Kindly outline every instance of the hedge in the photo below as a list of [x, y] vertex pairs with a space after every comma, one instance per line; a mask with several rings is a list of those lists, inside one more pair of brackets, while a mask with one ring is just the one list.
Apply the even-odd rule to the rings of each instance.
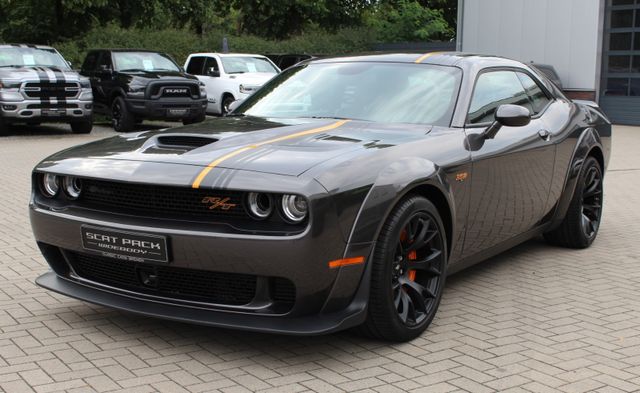
[[[189, 54], [196, 52], [211, 52], [222, 51], [223, 32], [213, 31], [201, 36], [187, 30], [171, 29], [158, 30], [138, 29], [124, 29], [114, 25], [109, 25], [93, 29], [77, 39], [53, 44], [74, 67], [79, 67], [89, 49], [106, 48], [130, 48], [154, 50], [168, 53], [176, 59], [179, 64], [183, 64]], [[274, 41], [251, 35], [235, 36], [227, 35], [228, 44], [231, 52], [239, 52], [265, 54], [278, 53], [303, 53], [323, 55], [335, 55], [348, 53], [369, 51], [373, 43], [373, 35], [367, 28], [349, 28], [330, 33], [317, 29], [280, 41]]]

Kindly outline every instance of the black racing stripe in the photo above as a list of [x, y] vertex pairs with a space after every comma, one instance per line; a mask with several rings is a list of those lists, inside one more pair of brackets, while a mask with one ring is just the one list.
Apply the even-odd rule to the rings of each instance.
[[[50, 67], [49, 69], [55, 73], [56, 79], [57, 83], [61, 83], [63, 87], [66, 82], [66, 79], [64, 74], [59, 68], [55, 67]], [[66, 92], [64, 88], [60, 89], [62, 90], [56, 90], [56, 97], [58, 101], [59, 104], [66, 104], [67, 100], [66, 99]]]
[[[41, 67], [34, 67], [38, 75], [41, 84], [44, 85], [51, 84], [51, 82], [46, 71]], [[42, 104], [49, 107], [51, 102], [49, 97], [47, 96], [43, 96], [41, 95], [40, 99]]]

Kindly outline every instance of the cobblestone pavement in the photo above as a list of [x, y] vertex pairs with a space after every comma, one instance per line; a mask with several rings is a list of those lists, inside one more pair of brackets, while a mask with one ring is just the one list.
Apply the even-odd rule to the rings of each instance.
[[347, 332], [322, 337], [296, 338], [213, 329], [140, 317], [88, 304], [41, 290], [33, 280], [47, 268], [33, 241], [27, 216], [30, 170], [38, 160], [62, 148], [112, 134], [108, 129], [99, 129], [89, 136], [73, 136], [58, 129], [41, 127], [20, 135], [0, 138], [0, 186], [0, 389], [9, 392], [97, 391], [228, 392], [264, 391], [283, 392], [389, 392], [412, 391], [435, 392], [461, 391], [564, 392], [640, 392], [640, 160], [640, 128], [615, 127], [612, 163], [606, 178], [604, 219], [598, 240], [589, 250], [577, 251], [550, 247], [536, 239], [450, 278], [440, 310], [432, 326], [423, 336], [407, 344], [389, 344], [361, 338]]

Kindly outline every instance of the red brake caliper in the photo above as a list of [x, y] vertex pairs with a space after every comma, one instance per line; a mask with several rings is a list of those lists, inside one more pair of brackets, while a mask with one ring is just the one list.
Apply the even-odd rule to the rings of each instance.
[[[412, 281], [415, 281], [416, 274], [416, 270], [409, 270], [408, 273], [408, 279]], [[411, 260], [416, 260], [417, 258], [417, 253], [415, 249], [408, 254], [408, 259]], [[401, 232], [400, 237], [400, 241], [403, 242], [406, 240], [407, 234], [406, 229], [405, 229]]]

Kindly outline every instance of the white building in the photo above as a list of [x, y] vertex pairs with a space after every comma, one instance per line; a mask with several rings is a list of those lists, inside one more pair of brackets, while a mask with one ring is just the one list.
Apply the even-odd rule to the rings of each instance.
[[513, 58], [525, 62], [533, 62], [553, 65], [559, 75], [565, 90], [570, 97], [597, 100], [614, 122], [625, 124], [640, 124], [640, 0], [458, 0], [458, 32], [457, 49], [466, 52], [493, 54]]

